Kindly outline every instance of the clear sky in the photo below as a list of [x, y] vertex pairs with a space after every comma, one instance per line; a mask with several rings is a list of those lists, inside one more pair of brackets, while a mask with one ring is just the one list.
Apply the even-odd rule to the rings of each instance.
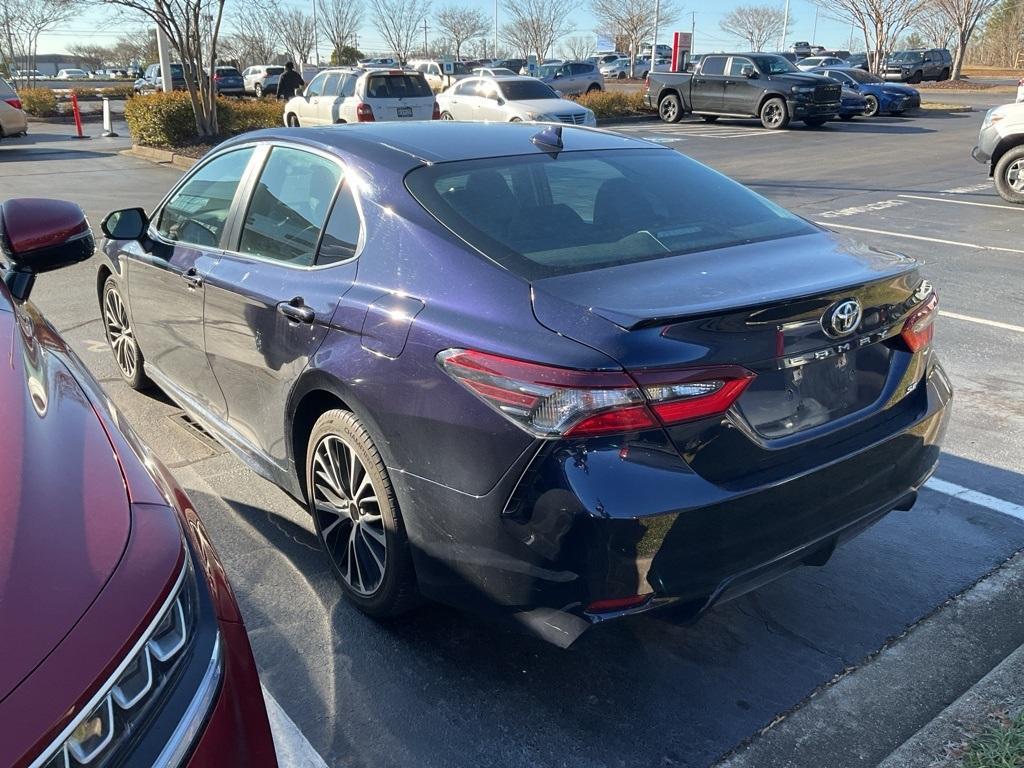
[[[80, 43], [110, 44], [122, 34], [133, 32], [144, 26], [144, 19], [136, 20], [93, 6], [69, 22], [41, 37], [39, 53], [64, 53], [69, 45]], [[670, 28], [662, 27], [659, 31], [659, 42], [671, 44], [671, 31], [689, 31], [695, 23], [695, 53], [744, 47], [719, 28], [719, 20], [734, 7], [745, 3], [756, 4], [772, 0], [676, 0], [683, 11], [679, 20]], [[795, 40], [804, 40], [830, 48], [844, 48], [849, 44], [850, 28], [819, 13], [817, 21], [817, 34], [812, 37], [815, 26], [815, 5], [807, 0], [791, 0], [791, 16], [796, 20], [787, 39], [787, 46]], [[366, 53], [384, 53], [386, 46], [368, 19], [359, 34], [359, 48]], [[572, 17], [578, 35], [593, 34], [595, 21], [583, 0]], [[477, 6], [492, 16], [494, 7], [493, 0], [461, 0], [464, 4]], [[226, 11], [229, 16], [235, 9], [244, 7], [242, 0], [227, 0]], [[311, 1], [283, 0], [287, 5], [311, 7]], [[435, 8], [450, 3], [459, 4], [460, 0], [433, 0]], [[320, 43], [321, 56], [327, 56], [331, 52], [325, 42]], [[500, 7], [506, 0], [499, 0], [499, 23], [501, 19]]]

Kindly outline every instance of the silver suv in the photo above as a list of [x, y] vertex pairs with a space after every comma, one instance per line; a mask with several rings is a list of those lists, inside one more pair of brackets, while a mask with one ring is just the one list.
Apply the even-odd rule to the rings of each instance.
[[604, 90], [605, 78], [595, 64], [589, 62], [572, 61], [560, 63], [544, 64], [539, 69], [538, 76], [541, 80], [563, 95], [572, 95]]
[[276, 94], [279, 77], [284, 71], [284, 67], [277, 65], [254, 65], [245, 69], [242, 74], [245, 93], [251, 93], [261, 98], [266, 94]]
[[978, 142], [972, 151], [974, 159], [989, 166], [989, 171], [994, 180], [997, 191], [1004, 200], [1011, 203], [1024, 204], [1024, 103], [1012, 103], [988, 110], [979, 133]]

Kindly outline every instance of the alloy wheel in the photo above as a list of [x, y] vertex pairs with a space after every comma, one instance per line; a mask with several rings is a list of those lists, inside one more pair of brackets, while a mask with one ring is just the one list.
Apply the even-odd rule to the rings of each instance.
[[678, 113], [678, 106], [674, 99], [666, 98], [661, 103], [659, 106], [660, 115], [666, 122], [674, 122]]
[[388, 557], [387, 538], [380, 506], [371, 478], [352, 446], [337, 435], [327, 435], [317, 445], [314, 452], [312, 500], [318, 529], [326, 551], [332, 557], [345, 584], [358, 595], [369, 596], [376, 592], [383, 581]]
[[765, 107], [764, 115], [765, 121], [769, 126], [774, 127], [781, 123], [783, 118], [783, 109], [779, 104], [771, 103]]
[[138, 365], [137, 349], [125, 306], [117, 290], [108, 288], [104, 300], [104, 319], [108, 341], [114, 354], [115, 360], [125, 377], [130, 379], [135, 376]]
[[1005, 176], [1007, 184], [1016, 192], [1024, 193], [1024, 157], [1015, 161], [1007, 168]]

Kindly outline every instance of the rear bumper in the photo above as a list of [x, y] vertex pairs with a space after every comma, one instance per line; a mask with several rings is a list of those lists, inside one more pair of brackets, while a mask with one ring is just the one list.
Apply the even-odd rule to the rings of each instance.
[[[685, 606], [695, 617], [714, 605], [762, 585], [801, 564], [824, 564], [837, 544], [857, 534], [893, 509], [910, 509], [918, 490], [935, 468], [947, 422], [952, 391], [941, 367], [935, 361], [915, 396], [915, 418], [871, 445], [789, 478], [738, 491], [708, 482], [694, 472], [654, 433], [577, 446], [570, 443], [542, 446], [537, 454], [524, 457], [488, 495], [472, 498], [406, 475], [395, 486], [420, 509], [435, 510], [431, 516], [406, 516], [421, 588], [430, 597], [459, 606], [512, 617], [551, 641], [567, 646], [589, 626], [613, 617], [670, 604]], [[587, 613], [591, 602], [649, 594], [645, 604], [617, 613]]]

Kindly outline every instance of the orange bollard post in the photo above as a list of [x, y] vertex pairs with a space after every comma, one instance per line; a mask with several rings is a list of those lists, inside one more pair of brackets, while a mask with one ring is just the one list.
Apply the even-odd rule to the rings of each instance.
[[77, 132], [77, 136], [74, 138], [83, 139], [87, 139], [91, 137], [84, 135], [80, 111], [77, 96], [73, 91], [71, 97], [73, 113]]

